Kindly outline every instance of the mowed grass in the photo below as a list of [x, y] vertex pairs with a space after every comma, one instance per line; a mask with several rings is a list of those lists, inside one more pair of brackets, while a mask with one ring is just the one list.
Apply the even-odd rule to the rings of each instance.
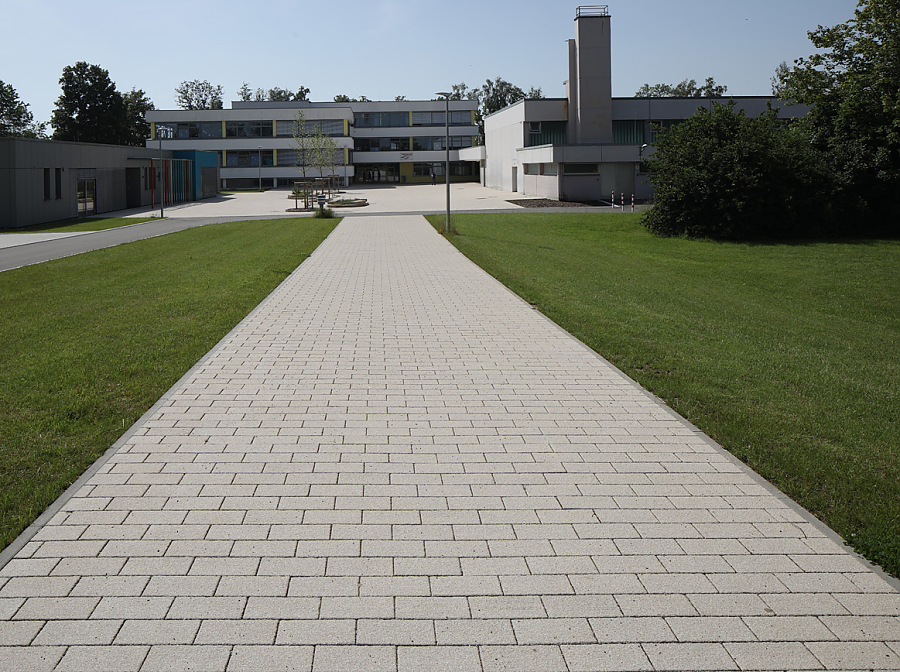
[[0, 341], [4, 346], [0, 364], [0, 548], [5, 547], [161, 396], [174, 383], [294, 270], [332, 230], [339, 220], [283, 219], [212, 225], [0, 273]]
[[[835, 530], [864, 555], [900, 577], [900, 248], [900, 241], [849, 241], [784, 244], [736, 244], [656, 238], [642, 227], [639, 214], [524, 214], [456, 215], [451, 242], [476, 263], [639, 382]], [[431, 222], [442, 231], [444, 218], [436, 215]]]
[[0, 229], [0, 234], [21, 233], [55, 233], [88, 232], [99, 231], [142, 223], [153, 220], [155, 217], [148, 217], [136, 218], [92, 218], [68, 220], [37, 225], [16, 229]]

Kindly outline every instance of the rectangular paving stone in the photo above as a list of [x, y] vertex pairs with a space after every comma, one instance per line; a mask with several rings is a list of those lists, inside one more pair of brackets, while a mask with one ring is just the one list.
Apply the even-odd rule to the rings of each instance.
[[59, 672], [81, 672], [85, 670], [102, 670], [110, 672], [137, 672], [147, 655], [149, 646], [87, 646], [75, 645], [68, 648], [55, 670]]
[[420, 217], [347, 218], [311, 257], [200, 363], [0, 573], [0, 669], [143, 669], [414, 670], [502, 670], [787, 669], [894, 669], [900, 646], [900, 594], [690, 426], [458, 254]]

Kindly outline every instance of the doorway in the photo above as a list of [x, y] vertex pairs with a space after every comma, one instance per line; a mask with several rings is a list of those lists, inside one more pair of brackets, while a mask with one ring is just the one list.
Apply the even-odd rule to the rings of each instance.
[[81, 217], [96, 214], [96, 179], [78, 179], [78, 215]]

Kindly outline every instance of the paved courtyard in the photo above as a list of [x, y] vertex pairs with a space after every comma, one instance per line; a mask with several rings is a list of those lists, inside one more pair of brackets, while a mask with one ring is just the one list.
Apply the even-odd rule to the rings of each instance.
[[166, 395], [83, 481], [0, 572], [0, 670], [203, 671], [455, 672], [645, 670], [900, 670], [900, 593], [825, 530], [678, 416], [464, 258], [418, 216], [347, 217], [315, 253]]

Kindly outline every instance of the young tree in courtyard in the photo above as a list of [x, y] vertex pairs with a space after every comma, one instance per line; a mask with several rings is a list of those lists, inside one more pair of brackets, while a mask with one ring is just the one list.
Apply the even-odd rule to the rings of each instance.
[[297, 160], [296, 164], [302, 175], [304, 183], [307, 178], [307, 171], [310, 164], [310, 154], [311, 150], [310, 133], [307, 127], [304, 112], [298, 111], [295, 117], [292, 133], [293, 138], [292, 145], [296, 153]]

